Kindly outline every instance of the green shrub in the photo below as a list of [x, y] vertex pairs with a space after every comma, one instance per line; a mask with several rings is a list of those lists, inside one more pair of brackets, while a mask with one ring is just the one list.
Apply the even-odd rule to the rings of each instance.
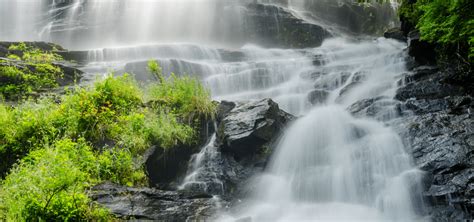
[[83, 143], [75, 143], [68, 140], [62, 140], [57, 142], [54, 146], [32, 152], [15, 167], [2, 183], [0, 194], [0, 198], [2, 207], [6, 220], [13, 221], [71, 221], [104, 220], [109, 217], [107, 211], [96, 207], [90, 204], [90, 201], [84, 190], [90, 186], [96, 173], [95, 162], [95, 156], [91, 149]]
[[[164, 107], [169, 108], [171, 112], [186, 120], [190, 123], [194, 120], [198, 120], [202, 117], [207, 118], [213, 118], [216, 111], [216, 106], [212, 101], [209, 90], [204, 87], [196, 78], [188, 76], [177, 77], [173, 72], [168, 79], [160, 84], [153, 84], [148, 87], [148, 100], [152, 101], [156, 101]], [[149, 65], [151, 64], [150, 70], [156, 70], [153, 67], [155, 63], [150, 62]]]
[[51, 101], [45, 99], [35, 103], [28, 101], [14, 108], [1, 104], [0, 105], [0, 156], [2, 161], [0, 163], [0, 177], [3, 177], [13, 163], [20, 159], [32, 150], [49, 144], [55, 140], [60, 132], [56, 125], [56, 122], [59, 117], [59, 113], [57, 111], [57, 105]]
[[99, 181], [110, 181], [115, 183], [129, 186], [138, 185], [145, 185], [147, 181], [146, 181], [144, 172], [142, 166], [136, 160], [132, 154], [128, 149], [113, 148], [105, 150], [98, 156], [97, 160], [97, 164], [99, 169], [98, 176]]
[[160, 83], [164, 83], [165, 81], [164, 77], [163, 76], [162, 69], [157, 62], [158, 61], [152, 60], [151, 59], [148, 63], [148, 70], [149, 70], [151, 74], [153, 74], [155, 77], [159, 82]]
[[110, 136], [111, 126], [117, 122], [122, 115], [126, 115], [136, 111], [142, 103], [142, 94], [136, 82], [130, 76], [126, 75], [122, 77], [117, 77], [107, 76], [104, 80], [96, 82], [93, 87], [87, 88], [77, 88], [68, 95], [64, 97], [61, 106], [61, 112], [64, 113], [64, 125], [68, 127], [65, 134], [73, 138], [83, 137], [97, 145], [103, 145]]
[[150, 141], [156, 144], [160, 144], [161, 147], [166, 148], [170, 148], [175, 146], [179, 144], [191, 144], [196, 142], [196, 138], [197, 134], [190, 125], [179, 124], [174, 114], [162, 112], [157, 114], [148, 114], [148, 120], [145, 125]]

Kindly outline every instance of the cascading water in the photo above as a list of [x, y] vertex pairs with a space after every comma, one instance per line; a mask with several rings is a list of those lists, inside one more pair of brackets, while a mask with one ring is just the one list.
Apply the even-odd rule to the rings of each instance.
[[[422, 172], [413, 167], [410, 156], [406, 151], [401, 139], [397, 134], [384, 125], [396, 116], [393, 98], [396, 87], [396, 81], [405, 70], [404, 44], [390, 40], [382, 39], [352, 43], [342, 39], [333, 39], [325, 42], [320, 48], [314, 49], [323, 55], [322, 64], [314, 69], [319, 74], [314, 81], [316, 91], [321, 90], [329, 92], [328, 96], [290, 127], [286, 132], [278, 145], [265, 173], [256, 177], [249, 187], [253, 194], [239, 207], [232, 216], [224, 215], [218, 220], [231, 220], [250, 217], [255, 221], [341, 220], [346, 221], [403, 221], [424, 220], [418, 216], [423, 210], [420, 181]], [[356, 119], [345, 109], [355, 103], [369, 98], [378, 98], [379, 104], [374, 112], [375, 118], [383, 122], [364, 118]]]
[[218, 176], [222, 174], [222, 170], [219, 165], [213, 160], [220, 158], [221, 153], [219, 152], [218, 148], [215, 143], [216, 141], [216, 134], [214, 133], [208, 143], [202, 148], [200, 152], [192, 156], [189, 167], [188, 173], [184, 179], [182, 185], [178, 188], [184, 190], [188, 189], [197, 190], [208, 193], [221, 195], [224, 194], [224, 187], [223, 183]]
[[[12, 41], [37, 40], [54, 41], [68, 48], [88, 51], [88, 63], [83, 69], [86, 73], [82, 81], [93, 80], [98, 73], [104, 73], [111, 69], [135, 73], [139, 79], [146, 79], [146, 60], [153, 58], [159, 60], [165, 73], [189, 74], [197, 76], [210, 88], [215, 100], [248, 100], [272, 97], [285, 110], [296, 115], [304, 115], [287, 130], [263, 174], [256, 177], [249, 187], [254, 193], [229, 214], [219, 216], [221, 220], [251, 217], [255, 221], [338, 220], [373, 220], [406, 221], [422, 219], [422, 204], [419, 187], [420, 171], [413, 167], [410, 158], [397, 134], [389, 128], [390, 122], [397, 114], [393, 98], [397, 80], [405, 71], [404, 44], [392, 40], [365, 38], [359, 41], [345, 35], [346, 31], [353, 33], [374, 33], [360, 25], [371, 21], [372, 17], [339, 17], [334, 13], [320, 14], [321, 10], [332, 10], [341, 4], [341, 9], [360, 10], [353, 5], [347, 6], [348, 0], [331, 1], [327, 0], [251, 0], [245, 1], [179, 0], [126, 1], [86, 0], [44, 0], [32, 1], [0, 0], [0, 39]], [[269, 24], [276, 24], [275, 31], [284, 36], [285, 29], [279, 27], [280, 20], [291, 15], [305, 23], [320, 25], [339, 38], [326, 39], [321, 47], [300, 49], [261, 48], [248, 38], [254, 33], [246, 18], [251, 14], [245, 5], [250, 2], [278, 5], [278, 13], [286, 12], [291, 14], [267, 15]], [[220, 194], [225, 190], [219, 180], [219, 169], [212, 163], [221, 156], [214, 143], [215, 137], [190, 161], [189, 173], [181, 187], [185, 189], [196, 185], [213, 194]], [[347, 110], [359, 102], [373, 100], [372, 106], [363, 108], [371, 115], [354, 118]], [[393, 23], [392, 17], [371, 23], [376, 29], [382, 24]], [[374, 12], [384, 14], [386, 9]], [[253, 17], [263, 16], [254, 12]]]

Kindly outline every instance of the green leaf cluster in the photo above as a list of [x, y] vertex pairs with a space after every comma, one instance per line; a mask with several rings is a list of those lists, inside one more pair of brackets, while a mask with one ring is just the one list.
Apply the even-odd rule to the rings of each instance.
[[[161, 69], [159, 69], [157, 73], [158, 78], [162, 79], [161, 84], [153, 84], [147, 89], [148, 100], [165, 107], [171, 108], [171, 112], [184, 119], [189, 122], [201, 118], [213, 118], [217, 106], [210, 99], [210, 91], [203, 86], [196, 77], [186, 76], [177, 77], [173, 72], [166, 80], [161, 73]], [[156, 61], [149, 61], [149, 67], [154, 67], [158, 66]], [[150, 68], [150, 70], [157, 70], [153, 68]]]
[[452, 53], [456, 53], [468, 60], [472, 65], [474, 61], [474, 2], [469, 0], [419, 0], [412, 4], [410, 0], [403, 0], [399, 11], [400, 15], [417, 28], [420, 32], [422, 39], [432, 43], [436, 43], [442, 46], [445, 54]]
[[22, 160], [13, 169], [6, 179], [2, 182], [0, 190], [0, 204], [4, 209], [3, 219], [10, 221], [73, 221], [104, 220], [111, 219], [107, 211], [98, 207], [91, 203], [86, 193], [87, 188], [99, 179], [99, 172], [102, 168], [103, 161], [99, 161], [91, 148], [84, 143], [84, 141], [74, 142], [66, 139], [57, 141], [53, 146], [31, 152], [27, 157]]

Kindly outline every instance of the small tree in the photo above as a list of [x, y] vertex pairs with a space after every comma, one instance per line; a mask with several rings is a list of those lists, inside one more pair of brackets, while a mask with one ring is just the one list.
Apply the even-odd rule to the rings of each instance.
[[165, 80], [162, 73], [162, 69], [160, 65], [159, 65], [157, 61], [153, 60], [149, 60], [148, 65], [148, 70], [159, 80], [160, 84], [163, 84]]

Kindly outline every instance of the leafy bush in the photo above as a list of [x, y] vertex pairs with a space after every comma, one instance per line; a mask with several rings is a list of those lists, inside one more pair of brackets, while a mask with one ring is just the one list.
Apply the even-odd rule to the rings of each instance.
[[77, 88], [64, 98], [60, 108], [62, 114], [64, 112], [64, 121], [63, 125], [67, 127], [66, 134], [73, 138], [83, 137], [97, 145], [104, 145], [110, 137], [111, 126], [118, 121], [121, 115], [125, 115], [136, 111], [142, 103], [142, 96], [141, 91], [135, 81], [130, 76], [126, 75], [122, 77], [117, 77], [107, 76], [104, 80], [96, 82], [93, 87], [87, 88]]
[[[153, 84], [147, 88], [149, 97], [147, 100], [156, 101], [163, 106], [171, 109], [171, 112], [188, 121], [188, 123], [192, 123], [193, 120], [197, 120], [201, 117], [209, 118], [213, 118], [216, 111], [216, 106], [211, 99], [209, 90], [205, 88], [196, 78], [188, 76], [178, 77], [172, 73], [168, 79], [160, 84]], [[156, 70], [155, 66], [157, 62], [149, 62], [149, 70]], [[159, 75], [161, 75], [161, 69], [159, 69]]]
[[157, 144], [164, 148], [170, 148], [179, 144], [190, 144], [194, 143], [197, 135], [198, 134], [194, 132], [193, 128], [188, 125], [180, 124], [172, 113], [166, 113], [162, 112], [157, 115], [155, 114], [148, 114], [149, 116], [147, 123], [145, 124], [148, 136], [151, 141]]
[[1, 187], [0, 198], [3, 211], [6, 220], [17, 221], [79, 221], [105, 219], [109, 217], [107, 211], [90, 205], [90, 201], [85, 192], [85, 189], [90, 186], [95, 174], [95, 156], [91, 149], [83, 143], [75, 143], [68, 140], [61, 140], [56, 143], [54, 147], [50, 147], [32, 152], [16, 166], [3, 182]]
[[35, 103], [28, 101], [15, 108], [0, 104], [0, 156], [2, 161], [0, 163], [0, 177], [3, 177], [12, 164], [32, 150], [49, 144], [55, 140], [60, 132], [56, 125], [56, 121], [60, 115], [57, 111], [57, 105], [51, 101], [45, 99]]

